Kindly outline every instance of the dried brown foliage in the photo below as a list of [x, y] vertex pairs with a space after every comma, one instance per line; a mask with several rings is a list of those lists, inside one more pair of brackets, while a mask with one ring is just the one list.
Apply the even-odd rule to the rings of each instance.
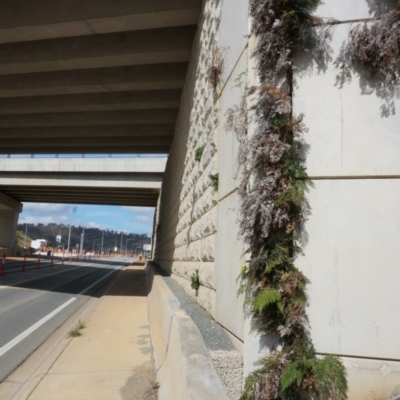
[[207, 77], [212, 86], [216, 89], [220, 81], [220, 77], [223, 69], [223, 51], [217, 47], [215, 47], [212, 53], [212, 55], [210, 59], [210, 64], [208, 69], [208, 73]]
[[247, 111], [244, 102], [228, 111], [227, 128], [236, 132], [240, 143], [239, 157], [242, 173], [238, 190], [240, 201], [240, 234], [249, 246], [251, 256], [246, 266], [242, 267], [240, 277], [242, 283], [241, 291], [248, 294], [248, 301], [256, 319], [260, 322], [262, 334], [271, 334], [279, 336], [281, 348], [272, 350], [270, 356], [259, 361], [259, 368], [247, 377], [241, 400], [301, 400], [310, 395], [322, 394], [325, 389], [339, 393], [337, 399], [344, 400], [347, 383], [342, 363], [337, 358], [317, 360], [308, 330], [306, 286], [309, 280], [293, 265], [296, 255], [301, 250], [292, 234], [303, 220], [305, 198], [308, 182], [304, 161], [301, 156], [302, 138], [307, 129], [303, 122], [303, 115], [293, 116], [291, 97], [296, 69], [293, 62], [294, 57], [308, 51], [312, 59], [322, 64], [329, 56], [329, 47], [327, 43], [330, 38], [330, 28], [317, 28], [321, 21], [311, 15], [320, 0], [250, 0], [250, 11], [252, 19], [252, 33], [257, 39], [254, 55], [258, 63], [258, 73], [261, 84], [248, 90], [247, 96], [254, 96], [256, 101], [249, 111], [258, 125], [254, 134], [247, 136]]
[[320, 24], [321, 20], [311, 15], [321, 0], [250, 0], [250, 10], [252, 17], [252, 33], [257, 36], [257, 44], [254, 54], [259, 62], [259, 73], [262, 82], [268, 82], [277, 86], [285, 80], [289, 69], [294, 68], [293, 59], [296, 55], [307, 51], [318, 65], [323, 65], [329, 57], [329, 41], [331, 37], [331, 28]]
[[385, 116], [395, 113], [395, 105], [394, 100], [400, 96], [400, 1], [394, 10], [380, 17], [373, 21], [357, 25], [351, 30], [348, 42], [343, 45], [336, 61], [336, 65], [340, 70], [337, 83], [341, 86], [347, 81], [351, 80], [353, 74], [358, 74], [360, 81], [360, 85], [364, 94], [370, 94], [375, 92], [378, 97], [384, 100], [382, 107], [382, 114]]

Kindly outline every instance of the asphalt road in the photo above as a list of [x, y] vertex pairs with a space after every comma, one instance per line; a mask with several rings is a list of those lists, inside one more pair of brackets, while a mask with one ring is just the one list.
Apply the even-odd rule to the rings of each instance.
[[63, 266], [59, 260], [50, 266], [50, 260], [41, 260], [40, 269], [37, 269], [37, 262], [27, 262], [25, 272], [21, 271], [22, 261], [13, 262], [6, 260], [5, 275], [0, 277], [0, 383], [12, 372], [59, 327], [92, 296], [96, 296], [96, 292], [107, 283], [125, 266], [131, 263], [134, 259], [121, 258], [119, 259], [110, 259], [94, 260], [87, 262], [66, 262]]

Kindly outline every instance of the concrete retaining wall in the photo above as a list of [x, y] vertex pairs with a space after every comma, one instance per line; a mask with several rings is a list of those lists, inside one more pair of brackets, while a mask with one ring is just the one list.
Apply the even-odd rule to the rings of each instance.
[[150, 328], [154, 352], [157, 379], [160, 384], [159, 395], [159, 400], [228, 400], [225, 390], [218, 376], [200, 333], [189, 316], [179, 306], [179, 302], [160, 276], [148, 262], [146, 268], [148, 292], [148, 301]]
[[[314, 184], [307, 197], [310, 208], [303, 230], [304, 253], [296, 261], [296, 265], [312, 281], [308, 287], [311, 332], [318, 354], [337, 354], [344, 360], [348, 373], [350, 389], [349, 400], [387, 400], [400, 392], [400, 345], [396, 335], [400, 328], [396, 312], [400, 299], [399, 283], [400, 231], [400, 151], [399, 119], [400, 101], [396, 100], [397, 112], [393, 115], [381, 115], [382, 99], [374, 93], [362, 93], [360, 77], [356, 75], [340, 89], [335, 83], [338, 72], [333, 62], [354, 24], [351, 20], [371, 18], [371, 0], [325, 0], [316, 11], [317, 15], [343, 21], [333, 31], [331, 60], [322, 72], [308, 59], [299, 60], [293, 102], [294, 114], [303, 114], [309, 133], [304, 137], [307, 147], [307, 171]], [[206, 0], [195, 43], [173, 143], [157, 211], [155, 260], [231, 334], [232, 342], [243, 355], [245, 376], [254, 368], [254, 362], [267, 353], [266, 342], [261, 339], [253, 322], [245, 317], [242, 306], [244, 300], [237, 296], [237, 279], [245, 248], [238, 234], [237, 223], [239, 200], [236, 192], [240, 175], [237, 154], [239, 145], [234, 133], [225, 129], [228, 109], [239, 106], [243, 99], [244, 87], [258, 84], [253, 57], [254, 39], [249, 38], [248, 0]], [[215, 92], [207, 80], [207, 69], [214, 44], [224, 51], [224, 65], [219, 86]], [[190, 276], [199, 268], [201, 286], [197, 296], [190, 286]], [[215, 191], [208, 185], [207, 174], [219, 172], [219, 189]], [[205, 146], [201, 162], [194, 162], [195, 149]], [[258, 129], [250, 111], [248, 134]]]
[[[165, 172], [159, 205], [156, 223], [156, 244], [154, 259], [163, 269], [171, 273], [173, 278], [187, 284], [194, 269], [199, 269], [201, 285], [196, 301], [215, 317], [216, 293], [214, 279], [214, 252], [217, 224], [217, 193], [212, 187], [209, 175], [218, 173], [218, 129], [220, 110], [220, 103], [214, 89], [208, 79], [208, 73], [214, 48], [218, 46], [217, 34], [221, 15], [222, 1], [205, 0], [197, 34], [194, 41], [192, 54], [183, 93], [173, 141]], [[203, 147], [203, 154], [199, 162], [194, 160], [195, 150]], [[188, 290], [189, 294], [194, 295], [194, 290]]]

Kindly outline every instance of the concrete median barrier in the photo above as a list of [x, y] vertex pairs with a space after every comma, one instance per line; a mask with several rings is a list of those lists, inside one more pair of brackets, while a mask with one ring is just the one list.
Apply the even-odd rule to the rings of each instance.
[[178, 301], [155, 268], [150, 260], [146, 265], [146, 275], [148, 291], [148, 305], [151, 336], [154, 350], [155, 363], [157, 374], [157, 379], [160, 385], [159, 394], [159, 400], [229, 400], [222, 383], [219, 378], [199, 330], [185, 311], [181, 309]]

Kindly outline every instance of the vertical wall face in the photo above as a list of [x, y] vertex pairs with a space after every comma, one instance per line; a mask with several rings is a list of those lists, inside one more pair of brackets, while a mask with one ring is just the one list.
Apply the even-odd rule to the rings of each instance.
[[[315, 183], [309, 194], [310, 215], [306, 223], [304, 254], [296, 263], [311, 281], [308, 292], [310, 301], [309, 313], [313, 339], [318, 352], [343, 355], [348, 371], [351, 390], [349, 400], [369, 400], [388, 399], [395, 394], [400, 394], [400, 344], [397, 333], [400, 329], [400, 321], [395, 310], [400, 302], [399, 284], [400, 280], [400, 210], [400, 102], [397, 102], [397, 114], [383, 118], [380, 108], [382, 101], [374, 94], [362, 95], [358, 75], [340, 89], [335, 84], [337, 71], [331, 63], [325, 72], [319, 74], [310, 70], [299, 77], [294, 99], [294, 110], [296, 114], [304, 113], [309, 132], [305, 138], [308, 145], [307, 164], [308, 173]], [[370, 17], [367, 0], [353, 0], [343, 3], [336, 0], [326, 0], [316, 13], [320, 16], [348, 20]], [[354, 24], [347, 23], [335, 27], [332, 44], [334, 59]]]
[[14, 248], [16, 232], [19, 214], [22, 210], [22, 204], [7, 196], [0, 192], [0, 248], [8, 249], [10, 252]]
[[244, 262], [244, 254], [245, 247], [238, 234], [238, 221], [239, 201], [237, 192], [240, 176], [238, 157], [239, 142], [234, 132], [227, 129], [226, 124], [229, 110], [239, 106], [246, 101], [244, 96], [247, 84], [248, 56], [247, 46], [248, 26], [248, 2], [241, 0], [225, 0], [222, 5], [221, 21], [219, 31], [219, 39], [220, 45], [224, 52], [224, 67], [221, 79], [222, 89], [220, 98], [221, 112], [219, 131], [219, 177], [218, 208], [218, 228], [215, 254], [216, 258], [215, 268], [216, 280], [216, 314], [218, 322], [224, 326], [227, 330], [242, 341], [244, 337], [243, 326], [243, 297], [237, 295], [238, 285], [236, 281], [240, 271], [240, 267]]
[[[156, 225], [157, 245], [155, 251], [155, 260], [186, 288], [194, 296], [195, 292], [190, 286], [190, 278], [198, 268], [202, 286], [198, 292], [197, 300], [205, 308], [228, 330], [242, 340], [243, 334], [242, 299], [238, 299], [236, 279], [242, 259], [243, 245], [237, 238], [238, 229], [236, 222], [238, 207], [236, 192], [238, 173], [237, 153], [238, 145], [235, 135], [225, 129], [226, 113], [229, 108], [239, 104], [242, 100], [246, 83], [247, 62], [248, 4], [242, 0], [206, 0], [204, 4], [203, 16], [195, 42], [174, 139], [164, 179]], [[208, 76], [212, 64], [213, 53], [217, 48], [222, 54], [223, 66], [216, 89], [209, 81]], [[212, 187], [210, 175], [218, 174], [219, 184], [218, 190]], [[195, 161], [195, 151], [202, 148], [203, 153], [200, 161]]]
[[[317, 352], [342, 355], [348, 370], [350, 386], [349, 400], [385, 400], [400, 392], [400, 347], [397, 334], [400, 330], [397, 306], [400, 302], [400, 267], [400, 163], [400, 102], [395, 116], [382, 117], [380, 113], [381, 100], [374, 94], [362, 95], [357, 75], [341, 89], [335, 85], [337, 72], [332, 62], [324, 72], [317, 72], [315, 66], [298, 75], [294, 96], [294, 113], [304, 113], [309, 132], [305, 138], [308, 145], [307, 162], [308, 173], [315, 183], [308, 196], [310, 211], [303, 234], [305, 240], [304, 253], [296, 262], [311, 281], [308, 289], [311, 330]], [[248, 2], [241, 0], [209, 1], [205, 4], [182, 101], [175, 137], [168, 163], [156, 217], [156, 237], [155, 260], [194, 296], [195, 292], [190, 286], [190, 277], [199, 268], [201, 285], [197, 298], [198, 302], [214, 316], [216, 320], [243, 343], [246, 373], [250, 371], [262, 348], [248, 321], [244, 322], [242, 309], [243, 299], [237, 297], [237, 278], [243, 259], [244, 244], [238, 237], [238, 218], [239, 203], [236, 190], [240, 174], [237, 161], [238, 143], [234, 133], [225, 129], [227, 110], [242, 103], [245, 84], [256, 85], [254, 62], [247, 47], [248, 23]], [[344, 20], [369, 18], [371, 0], [352, 0], [345, 3], [336, 0], [326, 0], [315, 13], [320, 16]], [[206, 78], [215, 46], [222, 50], [224, 65], [218, 86], [215, 90]], [[335, 27], [332, 44], [335, 58], [352, 25], [344, 23]], [[219, 173], [219, 190], [212, 189], [209, 175]], [[194, 160], [195, 151], [204, 148], [200, 162]]]
[[[208, 80], [208, 69], [210, 65], [213, 50], [217, 45], [217, 33], [221, 10], [221, 1], [206, 1], [193, 47], [192, 57], [182, 98], [174, 139], [166, 169], [159, 206], [159, 214], [156, 226], [156, 239], [155, 260], [166, 270], [171, 272], [173, 277], [190, 293], [194, 295], [194, 290], [190, 286], [190, 277], [198, 268], [202, 285], [198, 294], [199, 303], [215, 316], [215, 297], [214, 252], [217, 227], [217, 207], [218, 195], [211, 185], [209, 175], [218, 173], [218, 130], [220, 111], [220, 105], [214, 89]], [[194, 160], [195, 150], [203, 147], [203, 154], [199, 162]]]

